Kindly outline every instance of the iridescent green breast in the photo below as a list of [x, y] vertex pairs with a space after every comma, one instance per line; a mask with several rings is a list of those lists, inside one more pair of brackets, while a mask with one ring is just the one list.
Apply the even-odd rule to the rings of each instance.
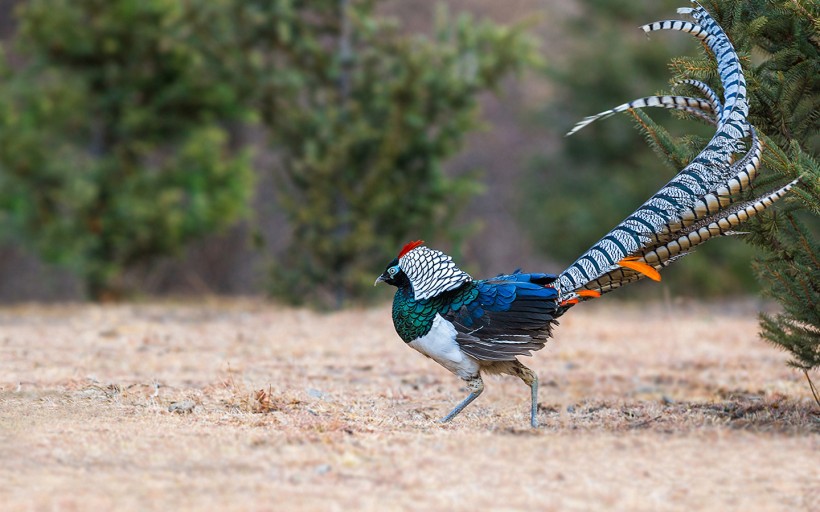
[[436, 314], [445, 314], [452, 310], [457, 310], [476, 299], [478, 295], [478, 291], [473, 282], [468, 282], [458, 288], [428, 299], [416, 301], [413, 297], [413, 290], [409, 287], [399, 288], [394, 297], [392, 312], [394, 327], [401, 338], [407, 343], [424, 336], [430, 331]]

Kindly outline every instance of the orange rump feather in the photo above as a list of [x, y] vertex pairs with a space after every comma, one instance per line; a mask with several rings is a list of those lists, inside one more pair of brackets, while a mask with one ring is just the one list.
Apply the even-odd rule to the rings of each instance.
[[599, 298], [601, 295], [601, 293], [597, 291], [593, 290], [581, 290], [577, 292], [576, 292], [578, 296], [589, 298]]
[[660, 281], [661, 277], [658, 271], [650, 265], [644, 262], [638, 261], [638, 257], [630, 257], [620, 260], [617, 264], [623, 267], [629, 268], [638, 272], [655, 281]]

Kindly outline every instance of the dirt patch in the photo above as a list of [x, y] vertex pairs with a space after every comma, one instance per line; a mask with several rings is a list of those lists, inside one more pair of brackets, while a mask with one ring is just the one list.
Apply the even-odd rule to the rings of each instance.
[[602, 510], [820, 510], [820, 416], [801, 374], [785, 366], [785, 355], [759, 340], [754, 311], [678, 305], [633, 308], [615, 303], [576, 308], [562, 322], [554, 342], [525, 362], [541, 376], [539, 430], [528, 429], [528, 389], [515, 378], [489, 377], [485, 393], [450, 425], [435, 422], [468, 392], [453, 375], [404, 346], [392, 329], [388, 308], [323, 315], [247, 301], [193, 305], [19, 307], [0, 309], [0, 501], [4, 510], [421, 510]]

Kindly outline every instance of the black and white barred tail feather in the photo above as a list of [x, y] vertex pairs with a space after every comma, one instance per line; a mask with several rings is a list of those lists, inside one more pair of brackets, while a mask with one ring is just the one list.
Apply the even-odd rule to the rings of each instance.
[[[744, 157], [732, 166], [738, 173], [726, 184], [721, 186], [714, 192], [700, 198], [693, 208], [685, 211], [677, 222], [670, 222], [660, 233], [652, 235], [652, 243], [645, 247], [638, 261], [647, 263], [658, 271], [687, 254], [695, 245], [689, 247], [683, 251], [669, 251], [667, 246], [673, 238], [689, 234], [684, 230], [699, 222], [709, 224], [721, 212], [726, 213], [725, 207], [735, 202], [739, 194], [746, 191], [757, 173], [761, 161], [762, 151], [762, 144], [752, 128], [753, 146]], [[629, 268], [620, 267], [588, 284], [583, 288], [605, 293], [624, 285], [644, 278], [645, 274]], [[720, 234], [724, 235], [736, 234], [728, 230]], [[772, 204], [763, 202], [764, 207]], [[788, 191], [794, 183], [783, 191]], [[710, 216], [712, 220], [703, 221]], [[781, 193], [776, 198], [782, 197]]]
[[709, 102], [712, 108], [711, 109], [714, 113], [722, 112], [722, 105], [718, 96], [708, 85], [701, 81], [692, 79], [686, 79], [674, 84], [675, 86], [682, 85], [688, 85], [696, 89], [700, 92], [704, 94], [705, 98], [704, 99]]
[[735, 175], [726, 182], [721, 184], [709, 193], [699, 198], [692, 207], [682, 210], [675, 219], [671, 220], [656, 233], [646, 233], [655, 242], [668, 240], [669, 236], [705, 217], [717, 213], [722, 209], [732, 204], [740, 198], [743, 193], [749, 190], [751, 183], [757, 175], [761, 162], [763, 146], [755, 130], [751, 127], [752, 139], [752, 146], [745, 156], [730, 166]]
[[768, 208], [776, 201], [785, 196], [799, 180], [795, 180], [781, 188], [756, 199], [739, 203], [710, 215], [706, 216], [677, 232], [674, 239], [651, 248], [643, 249], [640, 259], [651, 265], [662, 264], [670, 259], [687, 253], [697, 246], [715, 236], [723, 236], [732, 233], [734, 228]]
[[[778, 200], [785, 196], [800, 180], [794, 180], [785, 186], [757, 199], [736, 204], [730, 208], [706, 217], [675, 234], [675, 238], [643, 250], [639, 255], [633, 256], [635, 261], [646, 264], [658, 271], [691, 252], [697, 246], [716, 236], [727, 236], [737, 234], [733, 229], [771, 206]], [[582, 289], [596, 291], [603, 294], [645, 277], [644, 273], [628, 268], [620, 267], [585, 285]]]
[[[697, 198], [708, 193], [717, 186], [723, 177], [731, 171], [729, 163], [747, 129], [746, 122], [747, 107], [743, 98], [736, 94], [729, 100], [727, 95], [717, 132], [705, 149], [684, 169], [634, 213], [603, 238], [559, 276], [559, 285], [563, 291], [572, 291], [619, 267], [619, 261], [636, 252], [653, 240], [643, 233], [656, 233], [681, 211], [692, 206]], [[704, 40], [713, 51], [719, 63], [719, 68], [725, 71], [720, 75], [725, 90], [737, 89], [736, 81], [744, 82], [742, 73], [738, 73], [732, 64], [737, 62], [731, 44], [718, 26], [714, 23], [706, 24], [707, 29], [688, 22], [674, 22], [670, 21], [644, 25], [644, 30], [670, 29], [687, 31]], [[708, 22], [708, 14], [701, 10]], [[742, 88], [745, 96], [745, 83]]]
[[[647, 33], [659, 30], [674, 30], [689, 33], [706, 43], [715, 55], [718, 65], [718, 70], [724, 90], [726, 103], [722, 106], [718, 97], [708, 85], [698, 80], [690, 79], [679, 82], [695, 87], [706, 95], [706, 99], [677, 96], [657, 96], [638, 99], [585, 119], [577, 124], [566, 136], [572, 135], [592, 122], [632, 108], [641, 108], [647, 106], [659, 106], [687, 111], [703, 118], [697, 111], [704, 113], [715, 112], [718, 127], [728, 119], [731, 112], [736, 108], [741, 108], [740, 115], [744, 120], [748, 112], [745, 81], [738, 59], [733, 47], [723, 31], [705, 10], [694, 1], [696, 8], [679, 8], [678, 13], [692, 15], [699, 23], [677, 20], [658, 21], [639, 27]], [[689, 99], [697, 100], [698, 104], [688, 104]], [[710, 105], [704, 108], [700, 102]], [[645, 103], [647, 101], [651, 101], [655, 104]]]
[[730, 41], [721, 28], [701, 5], [694, 1], [695, 8], [680, 8], [677, 13], [686, 14], [691, 14], [706, 31], [710, 35], [704, 40], [716, 57], [718, 68], [718, 73], [721, 78], [724, 96], [723, 113], [720, 117], [721, 122], [725, 122], [734, 109], [739, 106], [743, 117], [748, 116], [748, 104], [746, 100], [746, 84], [738, 57]]
[[651, 96], [637, 99], [592, 116], [587, 117], [575, 125], [565, 136], [570, 136], [595, 121], [607, 118], [618, 113], [638, 108], [653, 107], [659, 107], [684, 111], [704, 120], [710, 124], [717, 124], [717, 114], [719, 110], [715, 109], [712, 102], [706, 99], [672, 95], [662, 95], [658, 96]]
[[[728, 37], [701, 6], [693, 2], [696, 7], [683, 9], [678, 12], [692, 15], [697, 23], [676, 20], [652, 23], [641, 27], [647, 33], [657, 30], [676, 30], [690, 33], [705, 43], [715, 56], [724, 96], [722, 103], [709, 86], [697, 80], [682, 81], [705, 94], [705, 99], [678, 100], [676, 96], [654, 97], [653, 105], [645, 98], [589, 118], [578, 125], [570, 134], [593, 121], [619, 111], [646, 106], [684, 107], [713, 115], [712, 121], [717, 127], [715, 135], [697, 157], [635, 212], [603, 237], [559, 276], [556, 285], [564, 298], [576, 297], [580, 290], [606, 292], [648, 275], [657, 280], [656, 272], [713, 236], [729, 234], [732, 228], [776, 201], [791, 188], [791, 184], [771, 194], [750, 202], [737, 203], [740, 194], [748, 189], [758, 170], [762, 146], [747, 120], [748, 110], [745, 79], [738, 58]], [[742, 139], [750, 133], [752, 137], [751, 148], [741, 160], [733, 162], [735, 154], [744, 151]]]
[[[731, 232], [735, 227], [768, 208], [776, 201], [784, 197], [800, 180], [796, 179], [781, 188], [755, 199], [734, 204], [729, 208], [724, 208], [689, 225], [678, 233], [678, 241], [687, 236], [694, 247], [713, 236], [725, 235]], [[685, 251], [687, 247], [682, 246]]]
[[682, 8], [677, 11], [681, 14], [691, 14], [698, 23], [694, 24], [677, 20], [661, 21], [644, 25], [640, 28], [647, 33], [659, 30], [675, 30], [689, 33], [705, 42], [715, 56], [717, 63], [718, 71], [724, 91], [724, 102], [722, 111], [719, 117], [719, 130], [722, 123], [727, 122], [736, 108], [740, 109], [738, 117], [745, 118], [748, 113], [748, 105], [746, 101], [746, 86], [739, 60], [730, 41], [721, 28], [697, 2], [693, 2], [695, 8]]
[[607, 118], [615, 114], [638, 108], [657, 107], [680, 110], [687, 112], [713, 125], [717, 125], [717, 117], [722, 111], [722, 105], [716, 93], [706, 83], [693, 79], [685, 79], [673, 85], [689, 85], [702, 92], [706, 98], [698, 98], [676, 95], [659, 95], [640, 98], [586, 118], [575, 125], [565, 136], [571, 136], [593, 122]]

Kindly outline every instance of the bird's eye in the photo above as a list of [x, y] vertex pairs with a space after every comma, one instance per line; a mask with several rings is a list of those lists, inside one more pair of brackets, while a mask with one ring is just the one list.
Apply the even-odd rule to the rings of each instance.
[[397, 272], [397, 268], [395, 267], [391, 267], [388, 269], [388, 273], [392, 276], [394, 276]]

